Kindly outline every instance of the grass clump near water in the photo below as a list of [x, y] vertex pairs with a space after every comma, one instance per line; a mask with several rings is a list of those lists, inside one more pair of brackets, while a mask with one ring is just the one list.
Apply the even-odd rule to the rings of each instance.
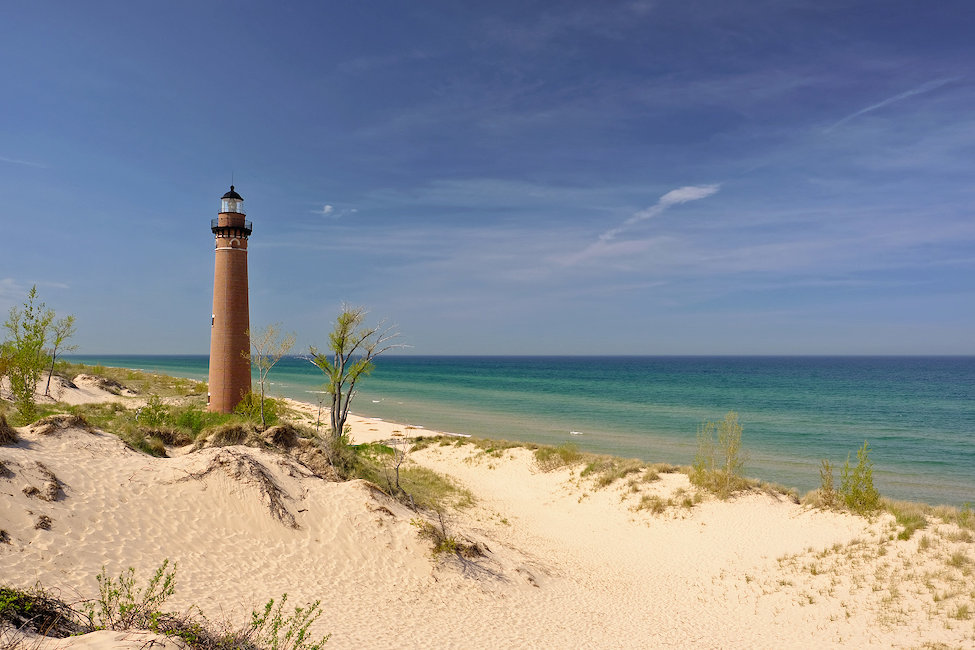
[[851, 466], [849, 453], [841, 471], [841, 485], [839, 491], [834, 488], [833, 467], [828, 459], [822, 459], [820, 471], [821, 482], [820, 487], [807, 495], [804, 501], [807, 505], [829, 509], [844, 508], [859, 515], [868, 516], [884, 507], [892, 513], [905, 528], [907, 540], [914, 531], [921, 527], [918, 513], [909, 513], [908, 503], [900, 502], [889, 502], [883, 503], [880, 495], [873, 482], [873, 464], [869, 457], [869, 447], [866, 440], [863, 445], [857, 452], [857, 465]]
[[581, 463], [583, 459], [583, 454], [579, 451], [578, 446], [572, 443], [566, 443], [558, 446], [540, 446], [534, 450], [534, 455], [537, 466], [543, 471], [550, 471], [568, 466], [572, 466]]
[[697, 441], [697, 451], [690, 475], [691, 482], [699, 487], [709, 490], [721, 498], [728, 498], [732, 493], [749, 487], [750, 483], [742, 476], [745, 458], [741, 448], [741, 441], [743, 428], [739, 422], [737, 412], [729, 411], [721, 422], [705, 421], [698, 430]]

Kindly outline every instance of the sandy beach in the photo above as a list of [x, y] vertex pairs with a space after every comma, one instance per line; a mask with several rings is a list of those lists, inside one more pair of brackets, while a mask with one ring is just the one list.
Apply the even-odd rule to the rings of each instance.
[[[244, 446], [172, 449], [168, 459], [136, 452], [111, 433], [64, 423], [18, 429], [19, 442], [0, 447], [0, 525], [8, 540], [0, 545], [0, 580], [21, 589], [39, 583], [71, 602], [97, 595], [97, 574], [117, 575], [130, 566], [145, 581], [165, 559], [177, 565], [176, 590], [167, 606], [176, 611], [196, 607], [209, 619], [245, 624], [253, 610], [285, 592], [293, 604], [320, 601], [324, 612], [311, 631], [330, 635], [329, 648], [654, 648], [975, 647], [975, 542], [970, 531], [934, 519], [907, 539], [898, 539], [899, 527], [889, 513], [867, 518], [800, 505], [786, 495], [756, 489], [723, 501], [705, 495], [691, 503], [693, 488], [684, 472], [661, 472], [657, 480], [620, 480], [602, 487], [573, 466], [545, 471], [529, 448], [489, 449], [455, 436], [410, 453], [408, 461], [448, 476], [474, 496], [472, 506], [447, 512], [444, 525], [458, 541], [478, 547], [481, 556], [431, 552], [431, 542], [418, 533], [420, 520], [436, 521], [430, 513], [417, 513], [361, 481], [325, 481], [290, 455]], [[350, 434], [356, 443], [438, 433], [375, 419], [352, 417]], [[51, 648], [146, 648], [145, 635], [102, 632], [38, 645]], [[89, 380], [62, 391], [63, 402], [140, 399], [112, 394]], [[304, 424], [314, 424], [318, 407], [294, 403]]]

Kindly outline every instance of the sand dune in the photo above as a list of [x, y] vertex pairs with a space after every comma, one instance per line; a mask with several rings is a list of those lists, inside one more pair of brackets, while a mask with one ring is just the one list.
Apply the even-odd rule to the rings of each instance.
[[[635, 509], [640, 494], [623, 481], [599, 490], [575, 468], [543, 472], [525, 448], [489, 454], [473, 446], [435, 445], [412, 454], [412, 461], [453, 477], [477, 495], [474, 507], [448, 515], [450, 531], [487, 549], [485, 558], [435, 557], [411, 521], [419, 516], [361, 481], [327, 482], [283, 454], [245, 447], [210, 448], [169, 458], [153, 458], [129, 449], [113, 435], [71, 426], [46, 432], [20, 429], [21, 442], [0, 448], [0, 525], [11, 539], [0, 547], [0, 576], [7, 585], [56, 587], [68, 601], [95, 596], [99, 571], [115, 576], [131, 565], [144, 580], [166, 559], [177, 565], [177, 589], [168, 606], [181, 610], [196, 605], [208, 618], [245, 623], [251, 610], [286, 592], [293, 604], [321, 600], [324, 612], [312, 632], [332, 634], [329, 648], [372, 648], [913, 647], [941, 643], [953, 648], [975, 645], [975, 621], [957, 615], [975, 599], [975, 581], [963, 557], [975, 562], [973, 542], [955, 527], [928, 528], [906, 541], [891, 539], [897, 530], [888, 514], [872, 520], [803, 508], [785, 497], [753, 492], [726, 502], [707, 500], [690, 508], [671, 507], [658, 514]], [[145, 647], [146, 638], [104, 633], [55, 642], [57, 648]], [[688, 487], [686, 475], [673, 473], [637, 489], [667, 498]], [[352, 435], [359, 440], [387, 437], [402, 426], [356, 418]]]

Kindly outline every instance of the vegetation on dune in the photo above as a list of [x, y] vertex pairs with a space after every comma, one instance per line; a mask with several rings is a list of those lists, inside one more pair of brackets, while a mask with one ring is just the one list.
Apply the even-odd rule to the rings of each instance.
[[366, 310], [361, 307], [344, 307], [337, 318], [326, 349], [320, 352], [315, 346], [310, 348], [313, 363], [325, 374], [325, 390], [331, 402], [329, 436], [334, 442], [344, 434], [352, 398], [355, 396], [357, 383], [374, 369], [374, 360], [395, 346], [390, 342], [399, 335], [381, 324], [374, 326], [365, 325]]
[[863, 445], [857, 452], [857, 465], [851, 468], [849, 453], [842, 469], [841, 494], [846, 505], [850, 510], [859, 514], [869, 514], [880, 508], [880, 496], [873, 483], [872, 468], [873, 464], [869, 457], [869, 449], [868, 444], [865, 440]]
[[839, 490], [835, 489], [832, 465], [828, 459], [822, 459], [820, 473], [821, 482], [819, 488], [807, 495], [805, 501], [810, 505], [832, 509], [843, 508], [861, 515], [869, 515], [879, 510], [882, 505], [882, 500], [873, 482], [873, 464], [869, 457], [869, 447], [866, 441], [857, 452], [857, 465], [851, 467], [849, 454], [841, 470], [841, 485]]
[[0, 586], [0, 648], [28, 648], [25, 632], [58, 638], [104, 630], [121, 631], [144, 630], [179, 639], [192, 648], [206, 650], [320, 650], [328, 640], [329, 634], [317, 640], [309, 636], [309, 628], [321, 617], [320, 601], [290, 610], [284, 609], [289, 597], [284, 593], [275, 605], [275, 599], [269, 600], [261, 610], [252, 612], [250, 625], [236, 628], [208, 620], [193, 606], [185, 614], [164, 610], [164, 603], [176, 592], [176, 569], [166, 559], [144, 587], [136, 586], [135, 569], [131, 567], [113, 579], [104, 568], [97, 577], [99, 597], [72, 605], [39, 586], [26, 590]]
[[[280, 335], [278, 324], [272, 324], [253, 334], [248, 330], [248, 337], [251, 341], [252, 351], [242, 353], [258, 371], [258, 380], [260, 388], [259, 399], [259, 410], [261, 430], [266, 429], [269, 425], [266, 409], [266, 385], [269, 372], [293, 347], [296, 339], [296, 334]], [[251, 402], [254, 402], [253, 393], [251, 393]]]
[[698, 447], [690, 477], [693, 484], [710, 491], [722, 498], [726, 498], [736, 491], [749, 487], [749, 482], [743, 477], [743, 470], [745, 457], [741, 448], [741, 440], [743, 428], [739, 422], [737, 412], [729, 411], [721, 422], [706, 421], [699, 429], [697, 439]]
[[[36, 285], [28, 293], [22, 308], [12, 307], [4, 324], [8, 336], [0, 348], [0, 379], [4, 376], [9, 378], [15, 404], [22, 418], [28, 420], [36, 415], [35, 393], [42, 374], [49, 364], [53, 370], [57, 355], [69, 348], [66, 341], [74, 334], [74, 316], [68, 316], [55, 321], [55, 311], [38, 300]], [[44, 394], [49, 395], [50, 384], [49, 380]]]
[[194, 403], [205, 404], [207, 385], [205, 381], [161, 375], [138, 370], [97, 365], [89, 365], [62, 360], [56, 364], [56, 373], [68, 378], [73, 378], [81, 374], [104, 378], [107, 382], [106, 389], [115, 391], [117, 395], [124, 388], [128, 388], [140, 395], [157, 395], [162, 398], [187, 398]]
[[340, 478], [366, 480], [414, 510], [425, 510], [436, 513], [456, 508], [466, 508], [474, 502], [472, 493], [447, 477], [422, 466], [406, 462], [412, 442], [408, 440], [397, 441], [392, 444], [378, 443], [351, 445], [347, 434], [330, 440], [332, 464]]

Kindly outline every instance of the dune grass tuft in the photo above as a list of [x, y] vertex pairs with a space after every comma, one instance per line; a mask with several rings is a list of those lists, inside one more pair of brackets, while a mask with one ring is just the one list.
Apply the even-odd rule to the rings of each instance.
[[881, 501], [881, 507], [894, 515], [897, 524], [903, 527], [898, 533], [897, 538], [901, 540], [909, 540], [916, 531], [927, 527], [928, 523], [927, 513], [931, 509], [921, 504], [903, 501], [896, 501], [885, 499]]
[[637, 459], [628, 459], [602, 455], [592, 458], [580, 472], [580, 477], [590, 477], [594, 480], [597, 487], [606, 487], [631, 474], [642, 471], [647, 464]]
[[16, 431], [8, 422], [5, 415], [0, 414], [0, 445], [7, 445], [16, 443], [18, 440], [18, 436]]
[[566, 443], [558, 446], [540, 446], [534, 450], [534, 455], [536, 463], [540, 470], [544, 472], [552, 471], [563, 467], [572, 466], [581, 463], [583, 459], [583, 455], [575, 444], [571, 443]]

